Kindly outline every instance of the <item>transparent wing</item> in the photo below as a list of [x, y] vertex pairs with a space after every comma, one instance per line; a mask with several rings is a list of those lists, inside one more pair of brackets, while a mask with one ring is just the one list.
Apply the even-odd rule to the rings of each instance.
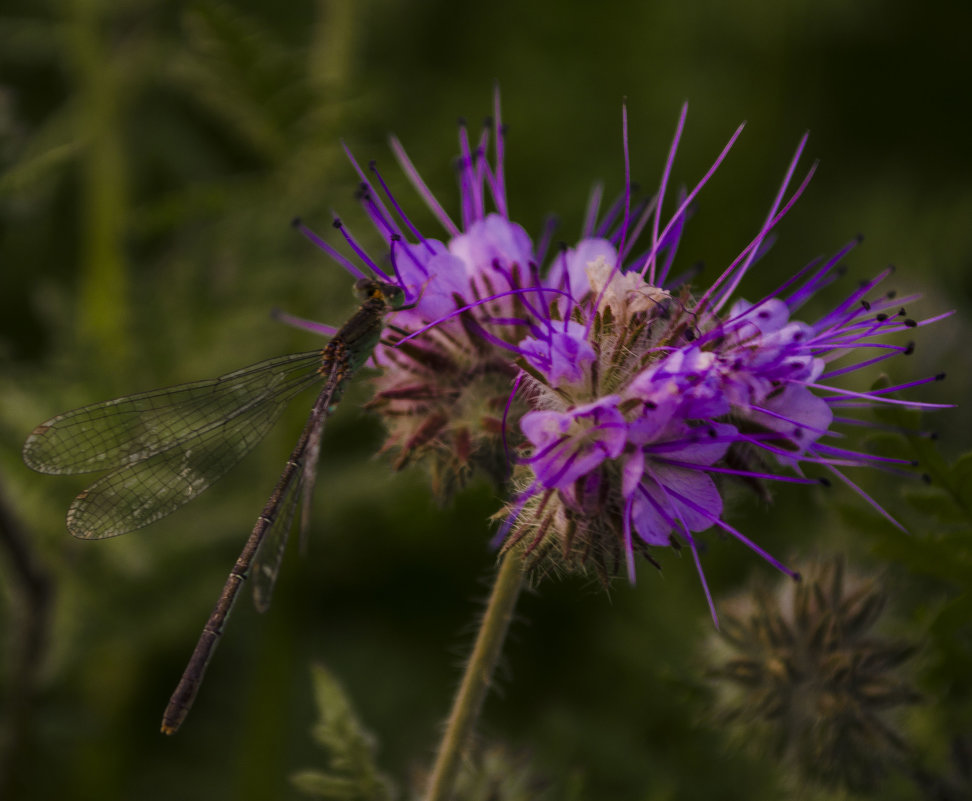
[[313, 488], [315, 483], [321, 440], [326, 420], [340, 391], [341, 383], [332, 371], [316, 401], [302, 435], [289, 460], [281, 480], [286, 482], [285, 486], [274, 491], [278, 498], [271, 513], [272, 522], [266, 536], [257, 553], [254, 572], [254, 603], [259, 612], [267, 610], [292, 525], [294, 514], [300, 499], [303, 505], [300, 527], [300, 551], [305, 552]]
[[269, 607], [273, 590], [282, 562], [298, 502], [301, 496], [302, 471], [295, 470], [277, 508], [277, 513], [256, 555], [252, 571], [254, 605], [259, 612], [265, 612]]
[[302, 509], [299, 533], [299, 542], [301, 553], [307, 553], [307, 538], [310, 525], [310, 517], [312, 510], [313, 491], [316, 483], [321, 444], [325, 422], [341, 390], [341, 383], [332, 375], [328, 379], [321, 396], [326, 396], [322, 414], [318, 420], [312, 419], [309, 423], [309, 435], [301, 466], [302, 500]]
[[312, 374], [289, 387], [289, 391], [266, 395], [258, 401], [236, 410], [220, 424], [202, 428], [192, 435], [180, 438], [175, 444], [138, 462], [125, 464], [97, 481], [75, 499], [68, 511], [67, 527], [74, 536], [84, 539], [95, 539], [116, 536], [149, 524], [174, 511], [197, 496], [228, 471], [265, 436], [295, 393], [318, 379]]
[[213, 379], [195, 382], [128, 396], [83, 407], [57, 416], [37, 427], [28, 438], [23, 449], [23, 458], [28, 466], [40, 472], [52, 474], [72, 474], [119, 468], [141, 462], [212, 430], [221, 428], [238, 416], [260, 418], [266, 405], [274, 406], [280, 399], [288, 400], [319, 379], [315, 372], [320, 365], [320, 350], [271, 359]]

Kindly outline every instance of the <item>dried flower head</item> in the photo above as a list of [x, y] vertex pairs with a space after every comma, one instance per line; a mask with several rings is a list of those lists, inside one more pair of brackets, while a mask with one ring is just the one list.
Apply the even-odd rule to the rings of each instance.
[[893, 710], [921, 699], [900, 668], [917, 650], [912, 643], [882, 637], [874, 631], [888, 598], [879, 581], [847, 572], [840, 557], [811, 563], [802, 583], [783, 582], [775, 592], [762, 587], [728, 604], [722, 616], [722, 630], [710, 636], [708, 660], [717, 698], [717, 721], [759, 754], [774, 753], [797, 771], [802, 779], [857, 791], [872, 789], [890, 769], [910, 763], [908, 747], [892, 718]]
[[[509, 216], [504, 174], [504, 134], [497, 95], [494, 116], [474, 146], [462, 126], [458, 161], [461, 220], [454, 222], [424, 183], [396, 139], [391, 144], [407, 176], [446, 232], [444, 241], [423, 236], [393, 196], [373, 163], [369, 175], [350, 157], [361, 178], [360, 201], [389, 252], [381, 267], [338, 222], [351, 251], [382, 281], [401, 285], [411, 304], [391, 316], [391, 332], [375, 356], [382, 369], [372, 405], [386, 420], [397, 468], [421, 459], [430, 465], [438, 494], [447, 495], [478, 469], [513, 489], [496, 543], [528, 553], [533, 563], [635, 577], [636, 553], [652, 560], [653, 548], [688, 546], [702, 576], [697, 537], [712, 526], [739, 540], [784, 572], [793, 573], [724, 520], [720, 481], [820, 483], [803, 471], [827, 472], [852, 488], [889, 520], [890, 516], [843, 472], [845, 467], [870, 466], [899, 473], [908, 460], [879, 457], [835, 446], [840, 427], [861, 422], [838, 414], [883, 403], [922, 407], [935, 405], [893, 399], [891, 393], [938, 377], [872, 391], [842, 385], [848, 374], [914, 349], [886, 338], [942, 318], [913, 321], [893, 293], [873, 294], [890, 270], [854, 288], [830, 311], [808, 322], [794, 316], [816, 292], [836, 279], [842, 259], [859, 243], [855, 238], [831, 257], [804, 266], [755, 303], [737, 296], [746, 273], [768, 251], [773, 230], [804, 190], [816, 166], [787, 194], [806, 142], [801, 140], [765, 220], [747, 246], [708, 287], [694, 291], [671, 271], [690, 208], [742, 131], [741, 125], [694, 188], [679, 193], [674, 210], [663, 214], [666, 191], [687, 111], [683, 108], [657, 193], [643, 202], [632, 199], [624, 114], [625, 191], [603, 214], [599, 189], [593, 193], [580, 240], [548, 257], [549, 230], [536, 242]], [[363, 270], [308, 232], [325, 250], [356, 276]]]

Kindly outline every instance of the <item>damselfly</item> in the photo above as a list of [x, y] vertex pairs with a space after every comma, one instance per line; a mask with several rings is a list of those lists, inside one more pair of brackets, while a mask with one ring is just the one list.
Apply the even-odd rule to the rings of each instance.
[[175, 386], [90, 405], [57, 416], [35, 428], [23, 447], [24, 460], [32, 469], [49, 474], [74, 474], [106, 470], [111, 471], [75, 498], [66, 516], [69, 532], [80, 539], [99, 539], [119, 535], [152, 523], [189, 502], [237, 463], [267, 432], [293, 397], [316, 383], [324, 382], [307, 422], [273, 490], [229, 576], [163, 716], [162, 731], [170, 735], [178, 729], [190, 709], [244, 579], [253, 572], [255, 605], [261, 610], [267, 609], [299, 496], [303, 495], [305, 518], [315, 477], [324, 422], [339, 400], [348, 381], [371, 356], [380, 339], [386, 314], [405, 308], [403, 291], [398, 286], [361, 278], [356, 286], [364, 302], [321, 350], [275, 358], [213, 379]]

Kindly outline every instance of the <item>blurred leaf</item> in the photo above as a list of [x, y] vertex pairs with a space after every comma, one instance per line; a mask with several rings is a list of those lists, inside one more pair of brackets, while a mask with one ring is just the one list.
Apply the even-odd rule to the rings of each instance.
[[9, 17], [0, 19], [0, 50], [4, 55], [5, 59], [17, 63], [31, 63], [42, 62], [60, 55], [56, 26], [49, 20], [23, 16], [18, 18]]
[[333, 675], [322, 666], [312, 666], [312, 680], [319, 719], [312, 731], [313, 738], [328, 754], [327, 771], [304, 770], [292, 776], [292, 781], [301, 792], [315, 797], [345, 801], [386, 801], [394, 796], [392, 783], [378, 771], [375, 761], [376, 745], [372, 736], [359, 721], [345, 692]]
[[955, 504], [952, 496], [945, 488], [938, 486], [909, 486], [902, 489], [901, 496], [915, 511], [924, 516], [935, 519], [938, 525], [959, 524], [967, 520], [964, 511]]
[[[882, 527], [876, 550], [883, 557], [898, 561], [913, 573], [924, 573], [952, 583], [963, 589], [972, 586], [972, 453], [963, 455], [950, 465], [940, 452], [937, 441], [922, 430], [922, 418], [919, 411], [896, 405], [889, 405], [876, 409], [878, 419], [896, 431], [871, 440], [882, 443], [881, 452], [899, 455], [911, 453], [927, 479], [929, 485], [907, 487], [898, 495], [918, 517], [905, 522], [910, 534]], [[887, 377], [875, 382], [873, 389], [889, 386]]]
[[265, 25], [224, 3], [198, 3], [184, 15], [184, 25], [190, 48], [172, 64], [172, 72], [186, 91], [195, 97], [201, 107], [221, 115], [255, 150], [271, 161], [283, 157], [292, 145], [289, 136], [293, 125], [306, 114], [313, 98], [307, 88], [303, 52], [300, 48], [286, 47], [269, 36]]
[[74, 122], [71, 115], [56, 114], [27, 140], [23, 143], [17, 161], [11, 166], [0, 173], [0, 197], [8, 198], [22, 195], [32, 190], [39, 184], [53, 175], [58, 173], [75, 160], [81, 145], [73, 128]]
[[968, 505], [972, 500], [972, 451], [960, 457], [953, 466], [952, 471], [956, 495], [956, 499], [965, 509], [968, 514], [969, 510]]
[[[902, 450], [910, 450], [917, 462], [918, 466], [933, 484], [944, 488], [950, 496], [952, 502], [962, 509], [966, 519], [972, 522], [972, 496], [969, 492], [969, 480], [971, 453], [958, 460], [955, 465], [949, 466], [939, 450], [936, 439], [921, 429], [923, 415], [917, 410], [891, 404], [875, 408], [875, 414], [879, 421], [897, 430], [898, 434], [887, 437], [888, 442], [896, 441], [907, 444], [907, 449], [898, 448], [897, 454], [901, 455]], [[891, 385], [887, 376], [873, 383], [872, 390], [884, 388]]]
[[[464, 760], [457, 778], [455, 789], [451, 797], [456, 801], [540, 801], [554, 798], [548, 782], [538, 776], [528, 755], [514, 753], [502, 746], [491, 746]], [[575, 774], [564, 789], [564, 796], [577, 798], [581, 788], [578, 778]]]

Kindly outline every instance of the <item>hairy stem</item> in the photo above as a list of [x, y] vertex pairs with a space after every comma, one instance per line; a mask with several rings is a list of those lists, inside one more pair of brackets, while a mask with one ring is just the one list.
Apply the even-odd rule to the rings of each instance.
[[503, 556], [475, 643], [453, 705], [432, 771], [425, 801], [444, 801], [451, 797], [463, 750], [468, 742], [493, 675], [523, 582], [524, 574], [522, 560], [513, 550]]

